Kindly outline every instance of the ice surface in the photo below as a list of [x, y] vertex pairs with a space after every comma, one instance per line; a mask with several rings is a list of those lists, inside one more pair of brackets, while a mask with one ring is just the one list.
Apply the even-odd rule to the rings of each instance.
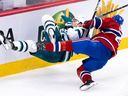
[[127, 61], [128, 55], [128, 49], [124, 49], [126, 50], [119, 51], [117, 56], [111, 59], [106, 65], [103, 69], [97, 71], [92, 73], [93, 78], [98, 84], [92, 88], [87, 91], [83, 91], [83, 92], [79, 90], [79, 86], [81, 85], [81, 81], [79, 79], [76, 74], [76, 71], [77, 67], [81, 65], [81, 60], [79, 60], [68, 62], [58, 65], [59, 64], [45, 68], [38, 69], [22, 73], [6, 77], [2, 78], [0, 78], [0, 96], [128, 96], [128, 91], [127, 93], [128, 87], [128, 59]]

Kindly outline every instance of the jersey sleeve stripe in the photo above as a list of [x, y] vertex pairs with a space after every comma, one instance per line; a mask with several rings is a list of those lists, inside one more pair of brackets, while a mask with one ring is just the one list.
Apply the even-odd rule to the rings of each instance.
[[107, 33], [108, 32], [113, 32], [116, 36], [121, 37], [121, 33], [117, 30], [110, 28], [105, 28], [107, 29], [103, 29], [103, 32]]

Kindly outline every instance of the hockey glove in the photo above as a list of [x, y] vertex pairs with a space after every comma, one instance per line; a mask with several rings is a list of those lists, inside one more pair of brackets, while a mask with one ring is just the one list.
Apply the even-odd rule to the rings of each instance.
[[45, 50], [45, 47], [46, 41], [42, 41], [44, 42], [38, 42], [36, 43], [37, 47], [37, 50]]
[[92, 28], [94, 25], [94, 21], [90, 20], [86, 21], [85, 21], [83, 25], [84, 28], [89, 29], [87, 28]]

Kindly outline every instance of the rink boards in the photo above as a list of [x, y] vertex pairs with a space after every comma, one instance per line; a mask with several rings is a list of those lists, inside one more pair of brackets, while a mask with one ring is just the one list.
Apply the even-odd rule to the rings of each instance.
[[[76, 16], [79, 16], [79, 14], [86, 16], [87, 19], [90, 19], [92, 16], [95, 6], [91, 6], [90, 8], [90, 5], [96, 5], [96, 3], [92, 0], [88, 1], [84, 1], [78, 2], [78, 0], [71, 0], [71, 2], [65, 2], [65, 1], [53, 4], [53, 2], [50, 6], [50, 3], [46, 5], [41, 5], [25, 8], [27, 9], [16, 9], [12, 11], [10, 11], [4, 12], [0, 14], [0, 31], [1, 29], [4, 33], [6, 35], [11, 32], [14, 36], [14, 40], [33, 40], [37, 41], [38, 29], [38, 28], [41, 24], [41, 18], [44, 14], [48, 14], [52, 16], [58, 12], [65, 10], [68, 8], [71, 13]], [[19, 53], [11, 51], [12, 50], [7, 51], [2, 47], [4, 46], [0, 46], [0, 75], [1, 77], [4, 76], [21, 72], [38, 68], [46, 67], [49, 66], [54, 65], [56, 64], [49, 63], [32, 56], [28, 53]], [[126, 32], [123, 36], [119, 50], [123, 49], [128, 48], [128, 30], [126, 26], [124, 25], [128, 25], [127, 19], [122, 28], [124, 33], [125, 32]], [[88, 56], [79, 55], [74, 57], [70, 59], [72, 60], [79, 59]], [[128, 13], [127, 10], [122, 14], [125, 19], [128, 17], [124, 14]], [[85, 10], [79, 10], [81, 9], [87, 9]], [[64, 4], [66, 5], [63, 5]]]

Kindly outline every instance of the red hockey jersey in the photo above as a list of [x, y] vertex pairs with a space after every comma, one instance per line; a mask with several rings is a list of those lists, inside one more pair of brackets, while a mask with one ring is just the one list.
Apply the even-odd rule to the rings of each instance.
[[[92, 40], [96, 40], [101, 42], [112, 51], [114, 57], [115, 54], [116, 56], [118, 46], [119, 46], [120, 41], [122, 34], [122, 32], [120, 30], [120, 26], [114, 19], [110, 18], [105, 18], [103, 19], [99, 18], [95, 18], [92, 25], [94, 26], [91, 26], [97, 28], [95, 29], [100, 29], [100, 33], [91, 38]], [[83, 25], [84, 28], [89, 28], [89, 27], [91, 23], [91, 21], [86, 21]]]

